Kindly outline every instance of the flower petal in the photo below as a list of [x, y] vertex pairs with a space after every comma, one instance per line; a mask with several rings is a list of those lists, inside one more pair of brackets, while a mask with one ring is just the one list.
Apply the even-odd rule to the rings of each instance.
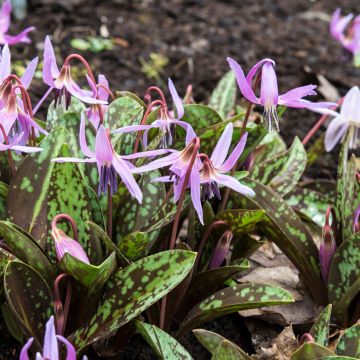
[[198, 215], [199, 220], [201, 224], [204, 224], [203, 217], [203, 210], [201, 202], [200, 178], [199, 171], [199, 170], [197, 166], [193, 166], [190, 177], [191, 197], [194, 207]]
[[49, 36], [46, 36], [45, 42], [44, 45], [44, 51], [43, 58], [44, 56], [43, 65], [43, 79], [46, 84], [52, 87], [55, 87], [54, 80], [58, 77], [60, 73], [56, 63], [56, 59], [53, 47], [50, 40]]
[[242, 153], [245, 147], [247, 139], [248, 133], [244, 133], [242, 137], [228, 158], [218, 169], [222, 172], [227, 172], [231, 170], [234, 166], [238, 160]]
[[231, 144], [233, 131], [233, 124], [229, 123], [225, 128], [214, 149], [210, 159], [211, 159], [215, 167], [218, 167], [223, 164], [224, 161], [228, 153]]
[[[99, 87], [98, 90], [98, 98], [102, 100], [106, 101], [108, 100], [109, 94], [103, 87]], [[103, 85], [105, 88], [109, 89], [109, 85], [108, 81], [104, 75], [100, 74], [98, 77], [98, 84]]]
[[348, 91], [349, 92], [345, 95], [343, 103], [341, 107], [340, 113], [342, 117], [350, 121], [352, 121], [360, 123], [360, 91], [359, 87], [355, 86]]
[[69, 93], [78, 99], [86, 103], [91, 104], [107, 104], [107, 102], [103, 100], [98, 99], [91, 97], [83, 90], [78, 86], [72, 78], [71, 78], [64, 82], [65, 89], [66, 88], [67, 89]]
[[169, 90], [171, 94], [176, 110], [177, 114], [177, 119], [181, 119], [183, 117], [184, 113], [184, 108], [182, 99], [180, 98], [174, 85], [171, 79], [169, 77], [168, 82], [168, 84]]
[[29, 87], [34, 75], [38, 62], [38, 57], [35, 57], [28, 65], [22, 77], [21, 76], [21, 81], [23, 85], [26, 89]]
[[88, 163], [93, 163], [97, 162], [96, 158], [89, 158], [85, 159], [72, 157], [58, 157], [60, 158], [55, 158], [50, 161], [61, 163], [68, 162]]
[[16, 35], [12, 35], [4, 34], [4, 38], [6, 43], [10, 45], [14, 45], [21, 42], [24, 43], [31, 43], [31, 39], [28, 37], [28, 33], [29, 33], [35, 30], [35, 27], [33, 26], [26, 28], [18, 34]]
[[260, 101], [259, 100], [252, 89], [251, 85], [250, 85], [245, 77], [244, 73], [239, 64], [234, 60], [228, 57], [227, 60], [232, 70], [234, 71], [237, 82], [241, 92], [244, 97], [249, 101], [255, 104], [256, 104]]
[[144, 157], [153, 157], [166, 154], [170, 152], [174, 152], [176, 150], [166, 149], [158, 149], [156, 150], [152, 150], [140, 152], [128, 155], [121, 155], [122, 159], [128, 159], [126, 160], [133, 159]]
[[269, 62], [265, 62], [263, 65], [262, 70], [261, 86], [260, 93], [260, 101], [261, 105], [267, 107], [273, 106], [278, 104], [278, 89], [277, 80], [274, 68], [273, 63]]
[[65, 345], [67, 350], [66, 359], [67, 360], [76, 360], [76, 351], [74, 347], [67, 339], [60, 335], [56, 335], [57, 339]]
[[25, 344], [22, 348], [20, 355], [19, 360], [29, 360], [28, 351], [28, 350], [31, 346], [33, 342], [34, 338], [32, 336]]
[[279, 96], [279, 105], [280, 103], [280, 97], [282, 101], [283, 102], [297, 100], [302, 98], [306, 96], [315, 95], [317, 94], [315, 90], [317, 86], [315, 85], [305, 85], [307, 86], [303, 86], [295, 88]]
[[217, 173], [215, 176], [212, 176], [212, 179], [218, 183], [223, 185], [237, 192], [247, 196], [254, 196], [255, 192], [250, 188], [246, 186], [241, 184], [239, 181], [232, 177], [227, 175]]
[[150, 171], [164, 167], [170, 166], [171, 165], [177, 160], [179, 156], [179, 152], [176, 152], [160, 159], [155, 160], [146, 165], [141, 166], [132, 170], [132, 174], [137, 174]]
[[45, 359], [58, 360], [59, 360], [59, 352], [57, 339], [56, 337], [54, 321], [54, 316], [51, 316], [46, 325], [44, 340], [43, 349], [43, 356]]
[[130, 126], [125, 126], [111, 131], [112, 134], [122, 133], [126, 133], [138, 131], [148, 130], [153, 126], [149, 125], [128, 125]]
[[331, 151], [344, 135], [349, 127], [349, 123], [340, 115], [338, 116], [332, 120], [327, 129], [324, 140], [325, 146], [326, 151]]
[[32, 153], [39, 152], [43, 151], [43, 149], [38, 147], [34, 147], [26, 146], [14, 145], [16, 146], [11, 146], [12, 151], [13, 150], [22, 152], [27, 153]]
[[95, 153], [97, 161], [102, 163], [107, 162], [111, 162], [113, 159], [113, 155], [114, 153], [109, 137], [105, 128], [103, 125], [100, 125], [96, 135], [95, 146]]
[[134, 178], [131, 171], [125, 162], [120, 156], [116, 155], [115, 154], [113, 162], [113, 165], [116, 171], [117, 172], [132, 196], [133, 196], [137, 199], [139, 203], [142, 203], [142, 192], [140, 188]]
[[261, 60], [251, 68], [247, 76], [246, 75], [246, 80], [247, 80], [250, 86], [252, 86], [252, 82], [254, 77], [261, 66], [263, 66], [263, 64], [267, 62], [273, 64], [271, 65], [275, 66], [275, 61], [271, 59], [267, 58], [266, 58], [262, 60]]
[[8, 29], [9, 30], [11, 18], [12, 5], [10, 0], [5, 0], [2, 5], [0, 9], [0, 32], [3, 33], [7, 33]]
[[79, 140], [81, 149], [85, 156], [89, 157], [90, 158], [95, 157], [95, 153], [89, 149], [88, 144], [87, 146], [86, 135], [85, 123], [86, 121], [85, 116], [82, 112], [81, 117], [80, 127], [79, 136]]
[[11, 74], [11, 57], [9, 49], [8, 44], [5, 44], [2, 50], [1, 56], [0, 67], [0, 81], [2, 81], [6, 78]]

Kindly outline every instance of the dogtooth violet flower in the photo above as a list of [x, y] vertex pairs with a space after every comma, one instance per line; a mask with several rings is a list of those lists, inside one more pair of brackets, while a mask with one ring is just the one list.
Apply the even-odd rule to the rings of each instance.
[[360, 53], [360, 15], [356, 16], [353, 20], [353, 14], [349, 14], [345, 16], [341, 16], [341, 9], [337, 8], [333, 14], [330, 24], [330, 32], [333, 38], [339, 42], [344, 48], [355, 56]]
[[[76, 351], [74, 347], [67, 339], [60, 335], [56, 335], [55, 328], [54, 320], [54, 316], [51, 316], [47, 323], [46, 323], [42, 354], [38, 352], [36, 354], [36, 360], [60, 360], [59, 342], [65, 345], [66, 349], [66, 360], [76, 360]], [[22, 348], [19, 359], [22, 360], [29, 360], [29, 356], [28, 351], [32, 345], [34, 338], [31, 337]], [[84, 355], [83, 360], [88, 359]]]
[[325, 147], [326, 151], [331, 151], [335, 146], [345, 135], [347, 131], [351, 126], [354, 127], [353, 135], [349, 143], [349, 148], [354, 149], [358, 147], [360, 143], [360, 90], [358, 86], [353, 86], [345, 96], [339, 113], [334, 112], [335, 118], [331, 122], [328, 127], [325, 136]]
[[8, 144], [0, 143], [0, 152], [10, 150], [22, 152], [27, 153], [40, 152], [44, 149], [38, 147], [34, 147], [19, 145], [21, 142], [23, 135], [23, 133], [21, 133], [15, 137], [11, 139], [10, 144]]
[[[168, 86], [176, 111], [169, 111], [167, 106], [165, 104], [159, 108], [159, 116], [156, 120], [151, 123], [151, 127], [155, 128], [159, 128], [164, 134], [162, 141], [162, 147], [166, 148], [172, 145], [175, 129], [175, 125], [180, 126], [187, 131], [188, 127], [192, 125], [180, 120], [184, 114], [184, 108], [182, 100], [179, 95], [171, 79], [169, 77], [168, 82]], [[144, 146], [148, 145], [147, 144], [147, 130], [144, 134], [143, 141]]]
[[[227, 60], [235, 75], [238, 85], [243, 96], [250, 102], [257, 105], [261, 105], [264, 109], [264, 113], [265, 125], [270, 132], [275, 128], [279, 132], [278, 117], [276, 107], [282, 105], [294, 108], [304, 108], [321, 113], [328, 113], [327, 109], [336, 105], [335, 103], [327, 102], [318, 102], [316, 103], [303, 99], [305, 96], [316, 95], [315, 89], [315, 85], [302, 86], [291, 90], [279, 96], [276, 74], [274, 69], [275, 63], [272, 59], [263, 59], [253, 66], [246, 77], [240, 65], [234, 60], [228, 57]], [[255, 76], [261, 68], [260, 97], [257, 97], [252, 87], [252, 82]]]
[[23, 31], [16, 35], [10, 35], [7, 33], [9, 29], [11, 20], [12, 5], [10, 0], [5, 0], [2, 5], [0, 9], [0, 45], [8, 44], [10, 45], [14, 45], [21, 42], [24, 43], [30, 43], [31, 41], [28, 34], [36, 28], [32, 26], [25, 28]]
[[[254, 196], [253, 190], [243, 185], [237, 180], [231, 176], [223, 174], [232, 169], [235, 164], [242, 153], [247, 139], [247, 134], [244, 134], [242, 138], [236, 146], [228, 158], [226, 159], [231, 143], [233, 128], [232, 122], [226, 126], [210, 158], [203, 154], [198, 154], [197, 158], [192, 168], [188, 186], [191, 190], [191, 196], [194, 207], [197, 212], [200, 221], [203, 223], [203, 214], [201, 202], [201, 184], [203, 193], [203, 200], [212, 198], [214, 195], [220, 198], [220, 192], [218, 186], [223, 185], [245, 195]], [[191, 130], [187, 135], [186, 147], [182, 151], [172, 150], [171, 154], [167, 156], [153, 161], [146, 165], [132, 169], [132, 173], [140, 173], [153, 170], [160, 168], [169, 166], [170, 175], [152, 180], [155, 181], [174, 182], [174, 199], [176, 203], [179, 198], [179, 196], [194, 148], [194, 144], [192, 141], [196, 135]]]
[[105, 104], [107, 101], [96, 99], [92, 91], [84, 90], [73, 80], [71, 73], [71, 67], [69, 63], [71, 55], [66, 59], [60, 70], [58, 68], [55, 55], [54, 50], [49, 37], [46, 36], [44, 47], [43, 81], [49, 86], [48, 90], [40, 101], [36, 108], [40, 107], [39, 106], [50, 93], [51, 91], [55, 89], [55, 99], [57, 100], [63, 96], [65, 97], [65, 103], [67, 107], [70, 103], [71, 95], [84, 102], [91, 104]]
[[[90, 150], [86, 142], [85, 131], [85, 118], [82, 114], [80, 126], [80, 144], [82, 152], [88, 157], [84, 159], [80, 158], [65, 157], [53, 159], [51, 161], [60, 162], [73, 162], [96, 163], [100, 179], [99, 182], [98, 194], [102, 193], [106, 193], [108, 186], [110, 186], [111, 195], [117, 191], [117, 173], [131, 194], [141, 203], [142, 201], [142, 193], [131, 172], [132, 164], [127, 160], [143, 157], [151, 157], [163, 154], [168, 150], [156, 150], [141, 152], [130, 155], [120, 156], [115, 152], [110, 139], [110, 130], [101, 125], [98, 128], [95, 141], [95, 151]], [[149, 126], [135, 125], [116, 130], [117, 133], [122, 133], [147, 129]]]

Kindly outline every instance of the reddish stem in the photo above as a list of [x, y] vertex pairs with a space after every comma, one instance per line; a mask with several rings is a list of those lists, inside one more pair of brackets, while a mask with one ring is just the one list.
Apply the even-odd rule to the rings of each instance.
[[159, 87], [155, 86], [150, 86], [147, 90], [145, 94], [144, 98], [148, 99], [149, 103], [151, 100], [151, 96], [150, 92], [153, 91], [157, 92], [159, 95], [163, 104], [166, 104], [166, 100], [163, 92]]
[[[307, 134], [302, 141], [302, 144], [305, 146], [314, 135], [320, 128], [328, 118], [331, 115], [325, 114], [324, 115], [320, 117], [320, 118], [310, 131]], [[337, 107], [342, 104], [344, 98], [342, 98], [337, 101], [338, 106], [334, 107], [330, 108], [333, 110], [337, 108]]]
[[116, 98], [114, 94], [109, 88], [102, 84], [97, 84], [96, 87], [97, 89], [101, 88], [107, 92], [112, 99], [113, 101]]
[[111, 187], [112, 186], [108, 185], [108, 220], [107, 233], [110, 239], [112, 239], [112, 230], [113, 224], [112, 226], [113, 209], [113, 205], [111, 191]]
[[78, 54], [71, 54], [66, 58], [64, 62], [64, 66], [70, 65], [69, 64], [72, 59], [76, 59], [80, 61], [85, 67], [87, 71], [87, 73], [90, 77], [94, 84], [96, 85], [96, 81], [91, 68], [89, 64], [85, 59], [85, 58]]
[[[15, 170], [16, 171], [14, 162], [11, 150], [9, 148], [7, 151], [8, 163], [11, 170], [12, 176], [12, 178], [15, 174]], [[4, 141], [6, 145], [9, 145], [9, 141], [6, 133], [4, 128], [2, 124], [0, 124], [0, 131], [1, 131], [4, 138]]]
[[[62, 273], [55, 279], [54, 286], [54, 299], [55, 297], [54, 303], [56, 311], [56, 334], [63, 335], [65, 330], [69, 311], [71, 298], [72, 294], [72, 286], [71, 279], [68, 274]], [[61, 298], [60, 291], [59, 286], [60, 288], [60, 282], [66, 278], [67, 280], [67, 284], [65, 300], [65, 305], [64, 307]]]
[[76, 223], [74, 219], [69, 215], [67, 214], [62, 213], [57, 215], [56, 215], [53, 220], [51, 226], [52, 228], [56, 228], [57, 226], [58, 221], [65, 219], [66, 220], [70, 222], [72, 229], [75, 242], [76, 241], [78, 241], [78, 233]]

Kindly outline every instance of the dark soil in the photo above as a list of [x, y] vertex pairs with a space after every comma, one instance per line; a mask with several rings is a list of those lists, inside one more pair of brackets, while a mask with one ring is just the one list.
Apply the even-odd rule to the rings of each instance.
[[[59, 55], [65, 56], [74, 51], [70, 46], [70, 39], [92, 35], [99, 35], [101, 26], [105, 24], [112, 38], [121, 38], [123, 45], [117, 45], [114, 50], [98, 53], [82, 52], [96, 72], [106, 74], [113, 90], [128, 90], [142, 95], [155, 80], [146, 78], [141, 71], [140, 59], [148, 60], [150, 53], [158, 53], [169, 57], [169, 64], [160, 75], [165, 80], [170, 75], [182, 95], [189, 83], [193, 84], [195, 100], [204, 102], [218, 80], [228, 69], [226, 56], [234, 57], [247, 69], [260, 59], [270, 57], [276, 61], [280, 92], [316, 81], [315, 77], [304, 70], [307, 66], [314, 74], [322, 74], [344, 94], [348, 88], [359, 83], [360, 70], [355, 70], [351, 63], [341, 62], [342, 52], [340, 46], [330, 37], [328, 29], [330, 15], [338, 5], [346, 12], [360, 13], [360, 2], [356, 0], [321, 1], [287, 0], [206, 0], [169, 0], [165, 1], [147, 0], [108, 0], [104, 1], [84, 0], [29, 0], [29, 16], [21, 23], [14, 23], [11, 28], [13, 33], [27, 25], [35, 25], [37, 29], [32, 35], [33, 44], [29, 46], [16, 46], [11, 49], [15, 59], [29, 59], [37, 54], [41, 55], [45, 34], [51, 34], [54, 45], [60, 48]], [[289, 144], [295, 136], [303, 137], [319, 116], [308, 111], [288, 110], [281, 128], [284, 137]], [[0, 359], [13, 359], [13, 343], [4, 327], [0, 326]], [[47, 88], [36, 80], [31, 88], [34, 104], [42, 95]], [[324, 162], [320, 175], [326, 178], [333, 175], [333, 168]], [[233, 339], [243, 335], [233, 326], [234, 336], [226, 335]], [[123, 359], [143, 359], [152, 357], [142, 357], [138, 354]], [[194, 353], [196, 359], [208, 358], [206, 354], [198, 355]]]

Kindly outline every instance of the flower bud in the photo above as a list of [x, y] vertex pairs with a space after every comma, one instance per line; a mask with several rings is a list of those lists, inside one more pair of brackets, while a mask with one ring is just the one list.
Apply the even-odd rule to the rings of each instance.
[[85, 263], [90, 264], [90, 262], [85, 252], [81, 246], [76, 240], [72, 239], [68, 236], [60, 229], [53, 226], [51, 235], [55, 243], [55, 248], [57, 257], [59, 262], [61, 260], [65, 253], [68, 253], [79, 260]]
[[209, 267], [209, 269], [217, 268], [221, 266], [227, 255], [229, 250], [231, 241], [233, 237], [233, 233], [230, 231], [225, 231], [218, 242], [218, 243], [213, 253], [213, 254]]

